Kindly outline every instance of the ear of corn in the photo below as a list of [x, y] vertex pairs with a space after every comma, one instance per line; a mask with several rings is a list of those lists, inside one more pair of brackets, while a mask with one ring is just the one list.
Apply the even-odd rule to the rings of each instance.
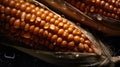
[[82, 31], [77, 28], [69, 21], [63, 18], [48, 10], [41, 7], [37, 7], [36, 5], [26, 2], [23, 0], [4, 0], [0, 1], [0, 32], [4, 33], [5, 35], [9, 37], [17, 40], [24, 43], [29, 46], [36, 49], [41, 49], [55, 51], [61, 51], [68, 52], [66, 51], [79, 52], [87, 52], [92, 53], [96, 52], [93, 50], [97, 48], [92, 44], [92, 43], [85, 35]]
[[82, 1], [76, 0], [66, 0], [66, 1], [80, 10], [80, 11], [88, 13], [93, 13], [102, 15], [108, 17], [113, 18], [119, 20], [120, 20], [120, 3], [119, 5], [120, 2], [120, 1], [115, 0], [117, 1], [114, 0], [114, 2], [111, 0], [80, 0]]

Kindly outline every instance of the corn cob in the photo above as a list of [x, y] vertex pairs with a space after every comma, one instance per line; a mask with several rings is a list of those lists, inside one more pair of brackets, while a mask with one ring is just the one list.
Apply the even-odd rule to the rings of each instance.
[[[108, 2], [103, 0], [80, 0], [82, 1], [76, 0], [66, 0], [66, 1], [74, 6], [83, 12], [92, 13], [94, 13], [109, 17], [120, 20], [120, 7], [116, 6], [113, 4], [110, 3], [111, 1]], [[116, 5], [119, 5], [120, 2], [116, 1], [114, 2], [118, 3]]]
[[70, 51], [81, 52], [85, 52], [94, 53], [96, 48], [87, 36], [73, 24], [69, 21], [54, 13], [47, 9], [40, 7], [37, 6], [28, 2], [26, 2], [23, 0], [3, 0], [1, 1], [0, 2], [0, 31], [5, 34], [9, 37], [13, 39], [15, 39], [19, 41], [24, 43], [29, 46], [36, 49], [41, 49], [55, 51], [64, 51], [62, 52]]
[[119, 7], [120, 7], [120, 0], [104, 0], [107, 2], [114, 5], [114, 6]]

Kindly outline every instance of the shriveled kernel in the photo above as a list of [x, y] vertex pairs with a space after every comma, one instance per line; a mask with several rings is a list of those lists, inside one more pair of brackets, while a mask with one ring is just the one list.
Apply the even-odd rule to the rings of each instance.
[[14, 23], [14, 28], [18, 29], [19, 27], [20, 29], [20, 23], [21, 23], [19, 19], [17, 19]]

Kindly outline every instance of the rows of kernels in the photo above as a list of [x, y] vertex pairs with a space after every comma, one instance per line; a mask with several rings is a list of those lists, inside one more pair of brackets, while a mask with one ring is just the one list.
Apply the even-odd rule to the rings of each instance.
[[[119, 7], [119, 6], [114, 5], [116, 4], [111, 4], [110, 1], [100, 0], [87, 0], [83, 1], [85, 0], [81, 1], [86, 4], [90, 4], [94, 6], [102, 9], [106, 11], [115, 13], [119, 14]], [[77, 1], [79, 0], [75, 0], [74, 3], [74, 4], [71, 2], [73, 6], [75, 3]], [[118, 1], [114, 1], [118, 4], [116, 5], [120, 5], [118, 3]], [[118, 8], [118, 9], [114, 10], [114, 8]], [[69, 2], [70, 2], [70, 1], [69, 0]]]
[[[57, 51], [62, 49], [63, 51], [66, 50], [74, 51], [74, 49], [78, 50], [82, 52], [94, 52], [94, 51], [91, 46], [92, 44], [90, 40], [79, 30], [75, 28], [75, 26], [70, 23], [71, 22], [67, 20], [54, 14], [50, 11], [39, 7], [36, 7], [35, 5], [22, 1], [23, 0], [18, 1], [10, 0], [8, 3], [8, 0], [5, 0], [0, 6], [2, 7], [0, 13], [2, 13], [6, 15], [4, 18], [8, 15], [10, 15], [9, 23], [13, 26], [15, 30], [19, 30], [20, 28], [24, 34], [20, 35], [23, 36], [21, 37], [28, 38], [24, 41], [31, 39], [34, 41], [32, 42], [36, 41], [36, 44], [38, 42], [39, 44], [45, 44], [45, 43], [47, 39], [48, 40], [50, 41], [46, 43], [47, 48], [48, 46], [51, 49], [57, 50]], [[31, 38], [29, 34], [25, 34], [25, 32], [29, 33], [33, 36], [36, 36], [41, 37], [37, 39], [37, 38], [33, 40], [33, 38]], [[39, 42], [38, 41], [38, 40], [42, 40], [43, 38], [43, 41], [41, 42]], [[4, 7], [4, 4], [10, 4], [8, 5], [10, 6], [6, 5]], [[24, 7], [24, 9], [22, 8], [19, 7]], [[45, 41], [44, 43], [42, 42], [44, 41]], [[21, 4], [23, 5], [18, 5]], [[79, 47], [82, 46], [84, 47]], [[19, 34], [21, 34], [20, 32]], [[27, 42], [23, 42], [25, 43]]]
[[[120, 14], [120, 8], [117, 8], [117, 7], [113, 7], [113, 5], [111, 5], [109, 3], [105, 3], [105, 2], [103, 3], [104, 2], [99, 0], [99, 1], [98, 0], [95, 0], [95, 2], [92, 1], [90, 0], [85, 0], [85, 1], [78, 1], [78, 0], [65, 0], [80, 10], [84, 12], [88, 12], [88, 13], [97, 13], [105, 16], [104, 16], [111, 17], [111, 18], [120, 19], [119, 13]], [[104, 4], [104, 5], [103, 5]]]
[[117, 7], [120, 7], [120, 0], [104, 0], [110, 3], [111, 4], [112, 4]]
[[[115, 7], [114, 4], [111, 4], [103, 0], [100, 1], [96, 0], [94, 2], [90, 1], [88, 1], [94, 4], [99, 7], [103, 8], [105, 10], [118, 14], [120, 14], [120, 7]], [[115, 11], [114, 8], [117, 8]], [[116, 3], [118, 4], [117, 0]], [[97, 1], [98, 1], [98, 2], [97, 3]]]

